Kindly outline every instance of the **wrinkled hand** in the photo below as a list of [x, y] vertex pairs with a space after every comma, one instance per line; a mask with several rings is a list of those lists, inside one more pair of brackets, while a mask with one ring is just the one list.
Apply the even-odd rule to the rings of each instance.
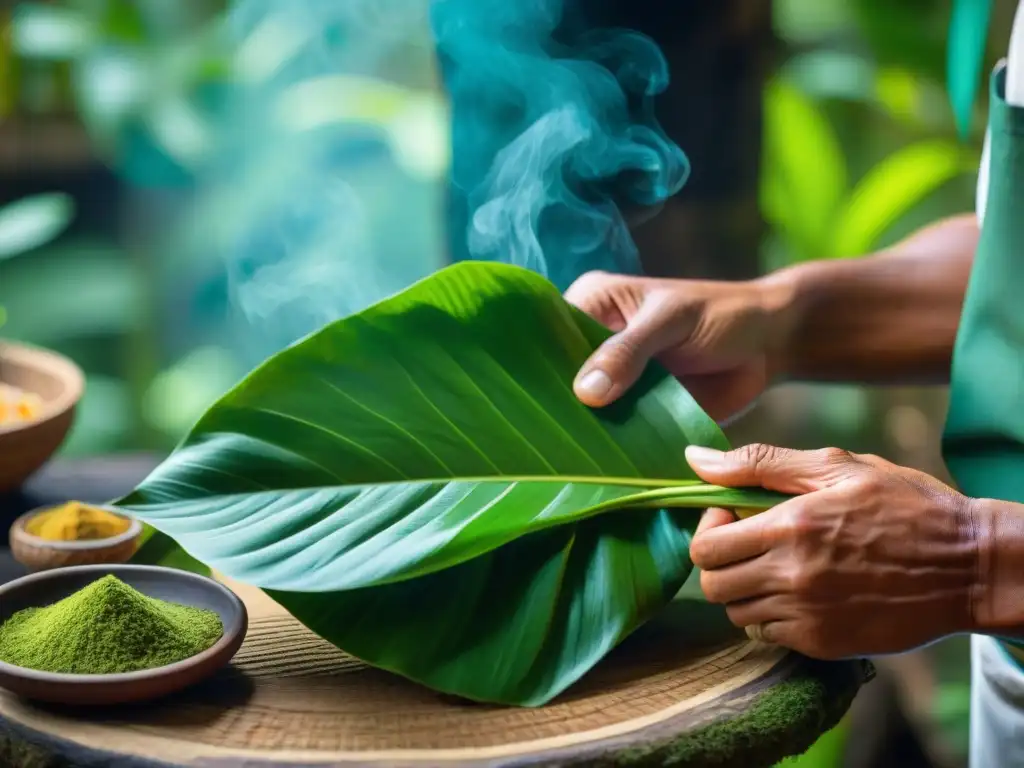
[[648, 278], [590, 272], [579, 278], [565, 293], [565, 298], [616, 333], [587, 360], [575, 380], [575, 392], [582, 402], [593, 407], [606, 406], [624, 393], [636, 381], [651, 357], [656, 359], [683, 383], [702, 407], [717, 421], [733, 415], [750, 405], [770, 383], [775, 373], [772, 354], [780, 332], [771, 294], [760, 284]]
[[686, 451], [689, 463], [705, 482], [734, 487], [757, 486], [787, 494], [800, 494], [767, 511], [738, 521], [725, 509], [706, 511], [691, 546], [691, 558], [701, 570], [701, 586], [709, 602], [724, 604], [731, 622], [741, 627], [760, 626], [763, 639], [816, 658], [828, 659], [902, 652], [975, 626], [979, 547], [971, 500], [926, 474], [892, 464], [876, 456], [852, 454], [836, 449], [801, 452], [753, 444], [727, 453], [698, 448]]

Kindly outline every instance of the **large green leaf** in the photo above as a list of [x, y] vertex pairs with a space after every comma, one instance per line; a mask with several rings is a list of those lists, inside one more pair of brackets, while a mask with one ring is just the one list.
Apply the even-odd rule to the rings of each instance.
[[[524, 705], [540, 705], [563, 690], [675, 595], [692, 569], [687, 550], [697, 515], [685, 507], [767, 508], [780, 498], [766, 492], [722, 489], [700, 483], [683, 458], [687, 444], [728, 447], [722, 432], [673, 378], [652, 364], [629, 395], [611, 407], [593, 411], [577, 401], [571, 385], [579, 366], [610, 332], [563, 300], [552, 283], [526, 270], [494, 263], [461, 263], [441, 271], [393, 297], [326, 328], [271, 358], [213, 406], [169, 459], [119, 504], [178, 542], [191, 557], [230, 577], [265, 589], [307, 626], [351, 654], [434, 688], [474, 699]], [[139, 559], [160, 562], [177, 551], [159, 533], [149, 539]]]

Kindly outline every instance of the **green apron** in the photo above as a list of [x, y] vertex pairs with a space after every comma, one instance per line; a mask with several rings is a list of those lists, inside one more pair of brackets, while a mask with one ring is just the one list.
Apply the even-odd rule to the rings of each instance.
[[968, 495], [1024, 502], [1024, 109], [1010, 107], [1003, 98], [1005, 68], [1001, 65], [992, 78], [990, 117], [991, 152], [988, 198], [978, 247], [967, 290], [953, 358], [949, 408], [943, 443], [945, 461], [958, 486]]
[[[966, 495], [1024, 503], [1024, 109], [1008, 105], [1004, 99], [1005, 67], [1001, 64], [992, 76], [989, 125], [990, 137], [989, 180], [978, 248], [967, 289], [952, 363], [950, 401], [943, 443], [945, 462], [957, 485]], [[983, 637], [972, 638], [972, 681], [971, 764], [977, 768], [998, 768], [1024, 764], [1024, 645]]]

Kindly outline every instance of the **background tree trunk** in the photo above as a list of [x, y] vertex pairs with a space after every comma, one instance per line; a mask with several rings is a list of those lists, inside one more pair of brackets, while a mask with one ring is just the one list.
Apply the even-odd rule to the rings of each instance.
[[[650, 211], [629, 210], [624, 200], [619, 203], [628, 220], [640, 221], [631, 227], [645, 273], [657, 276], [698, 277], [735, 280], [753, 277], [759, 272], [759, 246], [765, 229], [758, 208], [758, 179], [761, 159], [762, 93], [776, 53], [771, 4], [762, 0], [567, 0], [566, 21], [555, 36], [569, 38], [580, 31], [580, 19], [585, 28], [622, 28], [643, 32], [658, 44], [667, 61], [670, 78], [668, 89], [655, 99], [656, 116], [667, 134], [687, 155], [692, 169], [684, 188], [652, 216]], [[451, 94], [453, 161], [452, 177], [466, 186], [481, 182], [492, 159], [481, 154], [482, 150], [496, 154], [502, 148], [518, 118], [516, 105], [495, 106], [492, 94], [462, 91]], [[447, 214], [450, 260], [470, 259], [465, 240], [470, 217], [466, 189], [450, 182], [447, 195]], [[439, 52], [442, 81], [460, 77], [459, 65]], [[479, 120], [489, 121], [494, 135], [481, 146]], [[502, 109], [507, 111], [508, 126], [504, 126]]]
[[761, 0], [672, 0], [608, 0], [592, 14], [594, 25], [622, 27], [643, 32], [658, 43], [668, 63], [670, 78], [668, 89], [657, 99], [656, 114], [667, 135], [684, 150], [691, 164], [691, 174], [682, 190], [655, 216], [632, 230], [647, 275], [735, 280], [751, 278], [759, 274], [759, 249], [765, 230], [757, 202], [762, 141], [762, 100], [764, 87], [776, 61], [778, 49], [772, 26], [772, 3]]

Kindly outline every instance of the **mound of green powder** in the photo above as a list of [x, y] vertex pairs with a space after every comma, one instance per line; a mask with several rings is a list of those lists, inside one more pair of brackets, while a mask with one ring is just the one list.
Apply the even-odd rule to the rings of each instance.
[[111, 674], [150, 669], [183, 660], [206, 650], [222, 636], [223, 628], [219, 616], [214, 612], [149, 598], [113, 576], [107, 575], [68, 597], [45, 608], [30, 608], [15, 613], [0, 628], [0, 660], [10, 664], [42, 671], [73, 674]]

